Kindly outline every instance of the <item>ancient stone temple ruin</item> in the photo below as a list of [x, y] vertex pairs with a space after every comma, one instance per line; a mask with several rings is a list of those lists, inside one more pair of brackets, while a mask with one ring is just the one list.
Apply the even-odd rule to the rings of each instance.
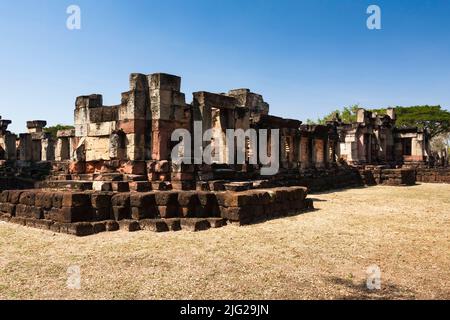
[[[247, 89], [234, 89], [226, 93], [194, 92], [191, 103], [187, 103], [185, 95], [181, 91], [181, 77], [156, 72], [156, 74], [130, 74], [130, 89], [122, 94], [120, 104], [105, 107], [101, 94], [94, 94], [76, 97], [74, 112], [74, 129], [59, 130], [55, 137], [45, 131], [46, 121], [27, 121], [28, 132], [17, 135], [6, 130], [11, 121], [0, 119], [0, 191], [0, 219], [25, 225], [78, 235], [86, 235], [121, 228], [131, 231], [140, 230], [166, 231], [183, 229], [200, 230], [224, 225], [227, 221], [244, 224], [312, 209], [313, 204], [306, 192], [375, 184], [410, 185], [417, 180], [427, 182], [450, 182], [448, 171], [437, 172], [432, 169], [419, 169], [427, 166], [429, 138], [426, 130], [395, 127], [395, 110], [389, 109], [386, 115], [379, 115], [360, 109], [355, 123], [344, 123], [337, 118], [324, 125], [304, 125], [300, 120], [280, 118], [269, 114], [269, 105], [262, 96]], [[177, 135], [178, 131], [201, 136], [200, 143], [187, 143], [190, 138]], [[227, 138], [229, 128], [244, 133], [242, 141]], [[261, 142], [267, 142], [266, 161], [257, 150]], [[264, 167], [278, 163], [275, 174], [264, 174]], [[208, 162], [201, 158], [204, 150], [210, 150], [214, 161]], [[242, 155], [241, 163], [227, 161]], [[214, 129], [214, 134], [208, 135], [208, 129]]]
[[351, 164], [381, 164], [417, 166], [424, 165], [427, 163], [430, 152], [429, 139], [429, 135], [427, 131], [412, 127], [404, 128], [395, 126], [395, 109], [388, 107], [386, 115], [379, 115], [363, 109], [358, 109], [357, 114], [357, 119], [355, 123], [338, 123], [339, 131], [341, 137], [340, 152], [342, 159]]

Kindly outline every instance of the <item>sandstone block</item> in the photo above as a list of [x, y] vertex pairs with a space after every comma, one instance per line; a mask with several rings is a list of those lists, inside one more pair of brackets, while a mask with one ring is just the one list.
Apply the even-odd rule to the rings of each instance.
[[68, 226], [68, 233], [72, 235], [79, 236], [86, 236], [94, 234], [94, 229], [91, 223], [85, 222], [76, 222], [78, 223], [73, 223]]
[[62, 206], [65, 207], [88, 207], [92, 204], [91, 203], [90, 195], [86, 193], [74, 192], [68, 192], [63, 194], [62, 202]]
[[119, 226], [121, 230], [132, 232], [140, 230], [140, 224], [136, 221], [132, 220], [128, 220], [124, 219], [124, 220], [119, 221]]
[[164, 191], [162, 192], [156, 192], [155, 195], [156, 204], [159, 206], [165, 206], [171, 204], [178, 204], [178, 193], [176, 192], [168, 191]]
[[179, 221], [181, 222], [181, 227], [183, 230], [192, 231], [200, 231], [209, 229], [211, 227], [209, 222], [207, 219], [189, 218], [183, 218]]
[[125, 207], [126, 206], [113, 206], [112, 211], [113, 209], [113, 215], [115, 220], [117, 221], [125, 219], [129, 219], [131, 217], [131, 213], [130, 208], [129, 206]]
[[63, 207], [58, 209], [54, 208], [45, 213], [45, 218], [48, 220], [52, 220], [58, 222], [67, 223], [78, 222], [93, 221], [93, 208], [89, 206], [86, 207]]
[[111, 220], [106, 220], [105, 223], [106, 231], [111, 232], [111, 231], [115, 231], [119, 230], [119, 225], [117, 221]]
[[207, 218], [207, 220], [212, 228], [219, 228], [227, 225], [227, 223], [225, 219], [221, 218]]
[[29, 218], [42, 219], [44, 216], [43, 210], [39, 207], [31, 206], [30, 205], [18, 204], [16, 207], [15, 217]]
[[165, 221], [161, 219], [144, 219], [139, 221], [140, 226], [142, 230], [154, 231], [155, 232], [164, 232], [169, 231], [169, 228]]
[[19, 201], [20, 204], [31, 206], [34, 206], [35, 202], [35, 193], [37, 192], [31, 191], [25, 191], [21, 193]]
[[111, 199], [111, 202], [113, 206], [119, 206], [130, 207], [130, 197], [131, 197], [130, 193], [121, 193], [117, 194], [114, 194]]

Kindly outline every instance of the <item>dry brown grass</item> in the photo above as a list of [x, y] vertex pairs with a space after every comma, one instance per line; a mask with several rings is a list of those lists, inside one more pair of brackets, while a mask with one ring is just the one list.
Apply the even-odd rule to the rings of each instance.
[[[315, 200], [316, 211], [245, 227], [232, 226], [196, 233], [182, 231], [160, 234], [142, 231], [133, 233], [121, 232], [106, 233], [84, 238], [79, 238], [4, 223], [0, 223], [0, 298], [13, 299], [93, 299], [338, 299], [376, 299], [380, 298], [397, 299], [423, 298], [427, 299], [450, 298], [450, 185], [425, 184], [411, 187], [374, 187], [311, 195]], [[380, 266], [382, 273], [382, 290], [369, 292], [365, 287], [366, 268], [373, 264]], [[67, 268], [72, 265], [80, 265], [82, 278], [80, 290], [66, 288]]]

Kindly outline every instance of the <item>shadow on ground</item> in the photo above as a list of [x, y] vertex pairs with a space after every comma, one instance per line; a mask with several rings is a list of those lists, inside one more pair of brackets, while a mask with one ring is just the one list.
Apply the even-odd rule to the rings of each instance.
[[402, 288], [393, 284], [387, 283], [382, 281], [381, 285], [381, 289], [377, 290], [370, 290], [368, 289], [365, 281], [358, 282], [354, 280], [350, 279], [346, 279], [337, 277], [330, 277], [326, 279], [334, 285], [338, 285], [350, 290], [349, 294], [336, 298], [343, 300], [358, 300], [362, 299], [367, 300], [375, 300], [414, 299], [415, 293], [408, 289]]

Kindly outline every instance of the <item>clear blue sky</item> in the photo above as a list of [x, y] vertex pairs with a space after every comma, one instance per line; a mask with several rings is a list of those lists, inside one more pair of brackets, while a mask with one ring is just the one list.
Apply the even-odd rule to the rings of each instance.
[[[72, 124], [75, 96], [102, 92], [105, 104], [117, 104], [120, 100], [120, 93], [128, 90], [128, 75], [132, 72], [150, 73], [165, 72], [182, 76], [182, 88], [190, 103], [193, 91], [223, 92], [233, 88], [247, 87], [263, 95], [270, 104], [272, 114], [304, 120], [318, 117], [338, 108], [357, 103], [367, 107], [426, 104], [439, 104], [448, 109], [450, 104], [450, 0], [391, 0], [387, 1], [343, 0], [276, 1], [252, 0], [175, 0], [122, 1], [6, 0], [0, 2], [0, 31], [1, 39], [0, 62], [0, 116], [13, 120], [12, 131], [25, 131], [25, 120], [46, 119], [51, 126], [58, 123]], [[382, 30], [367, 30], [366, 25], [366, 10], [369, 4], [378, 4], [382, 11]], [[71, 31], [66, 28], [66, 9], [72, 3], [81, 7], [82, 30]]]

